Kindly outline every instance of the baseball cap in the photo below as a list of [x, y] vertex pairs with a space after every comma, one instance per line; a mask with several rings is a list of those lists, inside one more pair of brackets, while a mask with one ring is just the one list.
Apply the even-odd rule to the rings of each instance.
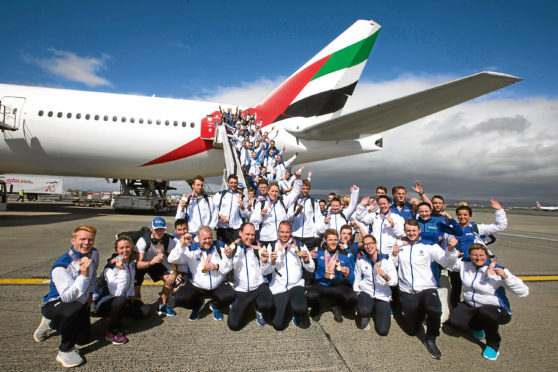
[[165, 220], [161, 217], [155, 217], [152, 221], [152, 228], [155, 229], [163, 228], [166, 229], [166, 224]]

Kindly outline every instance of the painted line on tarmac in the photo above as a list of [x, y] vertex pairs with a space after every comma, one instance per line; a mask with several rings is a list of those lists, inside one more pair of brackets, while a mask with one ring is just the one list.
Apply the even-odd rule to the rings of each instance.
[[[50, 285], [50, 279], [46, 278], [0, 278], [0, 285]], [[155, 285], [160, 285], [163, 283], [162, 281], [156, 282], [149, 280], [144, 280], [142, 285], [146, 285], [150, 286]]]
[[[50, 285], [50, 279], [46, 278], [0, 278], [0, 285]], [[558, 275], [519, 275], [518, 277], [524, 281], [558, 281]], [[150, 280], [144, 280], [143, 285], [151, 286], [155, 286], [163, 284], [163, 281], [154, 282]]]
[[542, 237], [538, 237], [525, 235], [516, 234], [504, 233], [500, 232], [497, 234], [501, 235], [505, 235], [519, 237], [534, 239], [545, 240], [549, 241], [558, 242], [558, 239], [546, 238]]
[[519, 275], [518, 277], [524, 281], [558, 281], [558, 276], [554, 275]]

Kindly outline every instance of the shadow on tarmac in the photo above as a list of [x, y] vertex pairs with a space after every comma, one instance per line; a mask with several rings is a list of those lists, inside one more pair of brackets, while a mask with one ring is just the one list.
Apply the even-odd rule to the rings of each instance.
[[[157, 315], [155, 309], [158, 302], [151, 304], [151, 315], [144, 319], [139, 320], [127, 317], [122, 320], [122, 327], [124, 331], [123, 333], [128, 336], [136, 333], [140, 333], [157, 327], [163, 324], [163, 319]], [[86, 346], [80, 349], [83, 355], [94, 352], [104, 347], [113, 345], [112, 343], [105, 340], [105, 335], [107, 328], [107, 323], [105, 319], [97, 316], [97, 317], [91, 319], [96, 319], [91, 325], [91, 338], [94, 340]]]
[[441, 331], [446, 335], [452, 337], [458, 338], [462, 338], [469, 341], [474, 344], [478, 345], [481, 351], [484, 350], [485, 344], [480, 340], [472, 336], [471, 332], [464, 331], [453, 327], [449, 323], [444, 323], [441, 328]]
[[[9, 203], [7, 212], [0, 213], [0, 226], [4, 226], [8, 227], [38, 225], [53, 224], [89, 218], [106, 216], [111, 215], [127, 214], [153, 216], [175, 216], [175, 209], [165, 213], [157, 213], [141, 211], [130, 211], [127, 213], [116, 212], [111, 208], [106, 206], [100, 207], [91, 207], [75, 206], [70, 202], [58, 202], [54, 203], [36, 202], [27, 202], [25, 203]], [[35, 214], [37, 213], [45, 213], [43, 214]]]

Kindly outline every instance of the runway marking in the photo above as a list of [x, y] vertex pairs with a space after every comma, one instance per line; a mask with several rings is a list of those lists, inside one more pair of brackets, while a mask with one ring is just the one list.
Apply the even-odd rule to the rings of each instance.
[[542, 276], [532, 275], [527, 275], [523, 276], [517, 276], [524, 281], [558, 281], [558, 276], [546, 275]]
[[498, 235], [507, 235], [511, 236], [527, 238], [534, 239], [545, 240], [549, 241], [558, 242], [558, 239], [546, 238], [542, 237], [538, 237], [525, 235], [515, 234], [505, 233], [499, 232]]
[[[46, 278], [0, 278], [0, 285], [50, 285], [50, 279]], [[156, 282], [149, 280], [144, 280], [143, 285], [153, 286], [154, 285], [160, 285], [163, 283], [162, 281]]]
[[[0, 285], [50, 285], [50, 279], [46, 278], [0, 278]], [[558, 275], [519, 275], [518, 277], [524, 281], [558, 281]], [[162, 285], [163, 281], [154, 282], [150, 280], [144, 280], [143, 285], [151, 286], [155, 286]]]

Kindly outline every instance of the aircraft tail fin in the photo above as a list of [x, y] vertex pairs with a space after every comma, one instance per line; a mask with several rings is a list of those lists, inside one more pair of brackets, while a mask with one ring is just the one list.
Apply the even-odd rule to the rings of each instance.
[[280, 85], [255, 108], [256, 115], [262, 120], [263, 126], [285, 119], [293, 117], [306, 117], [321, 116], [330, 114], [332, 118], [342, 110], [348, 98], [353, 92], [360, 77], [380, 29], [380, 25], [370, 20], [358, 20]]
[[536, 200], [536, 205], [537, 209], [541, 209], [541, 205], [538, 200], [537, 202]]

